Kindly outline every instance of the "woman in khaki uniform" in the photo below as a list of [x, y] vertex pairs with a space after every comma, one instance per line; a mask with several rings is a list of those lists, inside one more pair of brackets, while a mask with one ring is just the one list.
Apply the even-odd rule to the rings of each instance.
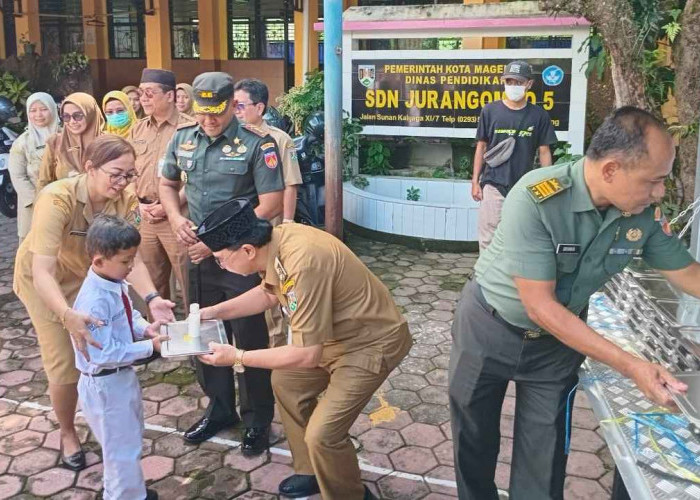
[[18, 235], [21, 243], [28, 233], [31, 226], [33, 204], [36, 197], [39, 170], [48, 137], [57, 132], [59, 125], [57, 105], [49, 94], [38, 92], [31, 95], [27, 100], [26, 107], [29, 124], [27, 130], [16, 139], [10, 151], [9, 170], [18, 198]]
[[63, 130], [50, 137], [47, 142], [39, 173], [38, 187], [37, 192], [55, 180], [76, 175], [83, 172], [83, 166], [86, 160], [85, 153], [88, 147], [103, 131], [105, 123], [103, 116], [98, 104], [93, 97], [85, 93], [77, 92], [68, 96], [61, 106], [59, 114], [64, 126]]
[[257, 313], [281, 305], [290, 325], [289, 345], [245, 352], [230, 345], [210, 344], [214, 354], [199, 356], [203, 362], [219, 366], [233, 365], [235, 371], [244, 371], [247, 367], [272, 369], [272, 385], [292, 454], [294, 474], [280, 483], [280, 495], [295, 498], [320, 493], [324, 499], [360, 500], [375, 498], [362, 482], [356, 454], [348, 433], [350, 428], [373, 394], [410, 350], [412, 339], [405, 320], [398, 310], [389, 291], [341, 241], [326, 232], [300, 224], [285, 224], [272, 229], [269, 222], [257, 219], [250, 203], [244, 200], [233, 200], [212, 213], [200, 226], [197, 236], [212, 250], [219, 265], [229, 271], [244, 275], [258, 272], [264, 277], [261, 285], [240, 296], [201, 311], [201, 319], [230, 319]]
[[[14, 291], [27, 308], [38, 338], [43, 365], [48, 378], [51, 401], [60, 425], [63, 465], [74, 470], [85, 468], [85, 456], [81, 449], [73, 422], [77, 401], [77, 382], [80, 374], [75, 367], [71, 336], [77, 347], [87, 356], [86, 343], [100, 347], [91, 337], [87, 327], [91, 324], [99, 324], [112, 318], [93, 318], [75, 311], [71, 307], [90, 266], [90, 261], [85, 246], [85, 237], [90, 223], [97, 213], [122, 216], [136, 225], [139, 221], [138, 202], [132, 190], [125, 189], [135, 176], [135, 155], [132, 145], [118, 136], [104, 135], [92, 143], [86, 150], [85, 174], [56, 181], [39, 194], [31, 230], [17, 252], [14, 276]], [[143, 263], [138, 258], [129, 279], [134, 288], [141, 296], [145, 296], [154, 318], [172, 320], [173, 303], [159, 298]]]

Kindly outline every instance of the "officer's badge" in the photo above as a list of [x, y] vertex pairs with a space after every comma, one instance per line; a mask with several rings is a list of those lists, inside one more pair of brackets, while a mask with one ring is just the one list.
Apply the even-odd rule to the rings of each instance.
[[180, 179], [182, 183], [186, 184], [188, 181], [188, 176], [187, 172], [183, 171], [181, 171], [180, 175]]
[[179, 148], [186, 151], [191, 151], [195, 149], [196, 147], [197, 146], [193, 144], [192, 141], [188, 141], [187, 143], [180, 144]]
[[243, 154], [247, 152], [247, 148], [244, 144], [240, 144], [237, 149], [236, 152], [240, 154]]
[[298, 307], [298, 303], [296, 295], [294, 291], [289, 291], [286, 295], [288, 306], [290, 313], [290, 314], [296, 311]]
[[236, 137], [233, 142], [234, 142], [235, 145], [238, 145], [240, 143], [240, 139], [237, 137]]
[[632, 228], [628, 230], [626, 234], [626, 238], [628, 241], [635, 242], [639, 241], [642, 238], [643, 234], [642, 230], [638, 228]]
[[564, 190], [565, 188], [557, 178], [549, 178], [551, 179], [546, 179], [526, 187], [529, 192], [538, 203], [558, 194]]
[[269, 152], [264, 154], [264, 159], [266, 164], [268, 168], [272, 169], [276, 168], [278, 164], [278, 160], [277, 155], [275, 151], [271, 151]]
[[288, 279], [288, 274], [282, 265], [278, 257], [275, 257], [275, 262], [274, 260], [275, 268], [276, 272], [277, 272], [280, 282], [284, 282]]
[[228, 145], [223, 146], [222, 151], [225, 154], [231, 153], [232, 149], [232, 147], [231, 146], [227, 144]]

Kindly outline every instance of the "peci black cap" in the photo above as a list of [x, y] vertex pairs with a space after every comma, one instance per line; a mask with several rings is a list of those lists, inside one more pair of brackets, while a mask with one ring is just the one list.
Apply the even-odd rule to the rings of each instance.
[[197, 229], [197, 237], [214, 252], [236, 245], [259, 221], [249, 200], [242, 198], [238, 198], [230, 201], [221, 206], [209, 215], [200, 225]]
[[198, 75], [192, 83], [194, 96], [193, 111], [196, 113], [221, 114], [225, 111], [228, 102], [234, 94], [234, 83], [233, 79], [229, 74], [222, 72], [208, 72]]
[[170, 87], [175, 90], [176, 84], [176, 80], [175, 75], [172, 71], [160, 69], [145, 68], [142, 72], [140, 83], [155, 83]]
[[513, 61], [507, 64], [503, 74], [503, 78], [512, 78], [517, 79], [521, 81], [527, 81], [532, 79], [533, 75], [533, 71], [532, 66], [528, 63], [521, 60], [516, 60], [518, 61]]

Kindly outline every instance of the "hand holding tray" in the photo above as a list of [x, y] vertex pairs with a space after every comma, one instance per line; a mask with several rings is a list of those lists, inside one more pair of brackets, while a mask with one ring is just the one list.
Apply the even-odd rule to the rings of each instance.
[[228, 344], [226, 333], [224, 327], [223, 322], [219, 320], [206, 320], [201, 322], [199, 337], [193, 337], [188, 334], [188, 321], [178, 321], [166, 324], [161, 327], [161, 333], [168, 336], [169, 340], [163, 342], [161, 349], [161, 356], [166, 357], [191, 356], [210, 353], [209, 344], [211, 341], [223, 344]]

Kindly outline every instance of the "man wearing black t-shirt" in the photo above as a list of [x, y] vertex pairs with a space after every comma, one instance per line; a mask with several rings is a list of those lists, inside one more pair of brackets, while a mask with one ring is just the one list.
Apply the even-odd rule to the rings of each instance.
[[[524, 174], [533, 168], [535, 150], [538, 150], [541, 166], [548, 166], [552, 164], [550, 145], [555, 143], [557, 139], [548, 113], [540, 107], [528, 103], [526, 95], [532, 86], [532, 67], [525, 61], [514, 61], [507, 65], [502, 78], [505, 88], [505, 96], [503, 100], [490, 103], [483, 108], [479, 119], [476, 138], [478, 142], [476, 147], [472, 188], [472, 196], [475, 201], [481, 201], [478, 226], [480, 251], [483, 252], [490, 243], [500, 219], [502, 204], [507, 193]], [[515, 137], [515, 144], [509, 157], [503, 162], [504, 154], [496, 155], [497, 159], [485, 162], [484, 155], [509, 137]]]

